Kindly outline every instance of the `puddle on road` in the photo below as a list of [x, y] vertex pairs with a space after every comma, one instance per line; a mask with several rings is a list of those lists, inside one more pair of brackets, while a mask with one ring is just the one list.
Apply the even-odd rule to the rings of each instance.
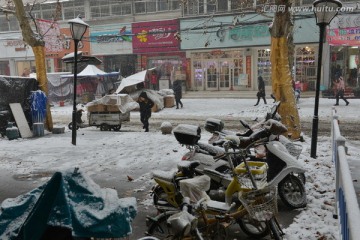
[[44, 178], [51, 178], [52, 176], [55, 172], [49, 171], [37, 171], [39, 172], [34, 172], [23, 174], [17, 174], [13, 175], [13, 177], [15, 180], [22, 181], [27, 181], [38, 180]]

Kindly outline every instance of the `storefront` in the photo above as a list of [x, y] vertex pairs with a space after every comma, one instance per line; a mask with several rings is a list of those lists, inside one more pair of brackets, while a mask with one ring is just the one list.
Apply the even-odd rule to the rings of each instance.
[[[246, 15], [243, 19], [238, 16], [224, 16], [214, 17], [210, 20], [206, 18], [199, 19], [183, 20], [180, 21], [181, 35], [181, 49], [187, 51], [187, 56], [190, 57], [191, 66], [190, 77], [191, 75], [190, 85], [192, 90], [255, 90], [257, 87], [257, 80], [258, 76], [262, 76], [268, 89], [271, 89], [271, 79], [270, 42], [269, 23], [264, 22], [264, 18], [258, 15]], [[294, 54], [295, 64], [293, 73], [295, 78], [302, 82], [305, 90], [313, 90], [316, 73], [313, 71], [316, 67], [315, 55], [317, 51], [316, 42], [318, 41], [314, 34], [306, 34], [306, 31], [315, 30], [317, 26], [314, 19], [302, 19], [295, 22], [295, 29], [294, 34], [296, 49]], [[251, 20], [257, 23], [245, 25], [241, 25], [240, 22], [247, 22]], [[309, 30], [305, 30], [301, 25], [306, 25], [311, 26]]]
[[239, 90], [251, 86], [251, 82], [249, 80], [248, 73], [251, 77], [251, 60], [250, 56], [245, 56], [244, 50], [231, 50], [226, 49], [222, 50], [215, 50], [208, 52], [200, 52], [190, 53], [192, 65], [193, 79], [192, 90], [232, 90], [230, 89]]
[[104, 71], [107, 72], [119, 72], [124, 77], [134, 74], [136, 71], [137, 56], [133, 54], [132, 47], [132, 38], [133, 40], [131, 24], [129, 23], [120, 23], [122, 24], [117, 24], [99, 25], [91, 27], [90, 30], [91, 54], [97, 57], [103, 61]]
[[180, 45], [179, 40], [176, 36], [179, 30], [179, 20], [166, 20], [164, 21], [141, 22], [132, 24], [132, 30], [134, 35], [133, 42], [133, 52], [138, 54], [138, 64], [139, 70], [143, 69], [156, 68], [155, 70], [158, 80], [158, 89], [163, 89], [170, 88], [173, 81], [178, 80], [183, 81], [183, 85], [187, 85], [187, 77], [188, 61], [187, 63], [185, 52], [180, 51], [179, 47]]
[[21, 40], [22, 38], [21, 33], [12, 33], [12, 35], [0, 36], [2, 40], [0, 40], [0, 53], [1, 51], [0, 60], [0, 75], [24, 76], [28, 76], [32, 72], [34, 71], [35, 65], [35, 60], [33, 52], [31, 48]]
[[360, 17], [352, 16], [345, 16], [340, 16], [327, 32], [327, 40], [330, 46], [330, 65], [329, 72], [331, 81], [328, 84], [328, 89], [332, 89], [333, 81], [340, 75], [344, 78], [346, 91], [351, 95], [360, 96], [359, 88], [360, 68]]

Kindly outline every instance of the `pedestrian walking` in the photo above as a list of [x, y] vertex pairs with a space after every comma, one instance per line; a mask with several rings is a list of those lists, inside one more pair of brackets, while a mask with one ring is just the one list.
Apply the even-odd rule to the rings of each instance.
[[266, 105], [267, 104], [265, 96], [266, 96], [265, 91], [265, 84], [263, 79], [262, 76], [259, 76], [258, 79], [258, 83], [257, 102], [254, 106], [256, 106], [259, 104], [261, 97]]
[[176, 105], [176, 109], [179, 109], [179, 103], [181, 106], [182, 109], [183, 107], [183, 103], [181, 102], [182, 94], [182, 84], [180, 80], [175, 80], [173, 84], [173, 89], [175, 97]]
[[336, 104], [333, 106], [338, 106], [339, 104], [339, 100], [340, 98], [344, 100], [346, 104], [346, 106], [349, 105], [349, 101], [344, 97], [345, 85], [344, 81], [342, 76], [339, 77], [339, 78], [334, 81], [335, 92], [336, 100]]
[[151, 87], [153, 90], [157, 90], [158, 78], [157, 74], [156, 74], [155, 70], [153, 71], [152, 72], [152, 73], [150, 77], [150, 81]]
[[145, 129], [145, 132], [149, 132], [149, 119], [151, 116], [151, 109], [154, 105], [153, 101], [150, 99], [148, 97], [146, 93], [147, 92], [141, 92], [141, 93], [139, 96], [138, 101], [140, 108], [140, 119], [143, 125], [143, 129]]

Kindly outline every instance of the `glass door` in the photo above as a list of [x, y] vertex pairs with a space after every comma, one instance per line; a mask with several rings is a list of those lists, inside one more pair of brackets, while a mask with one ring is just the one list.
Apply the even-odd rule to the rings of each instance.
[[231, 71], [230, 70], [229, 61], [224, 59], [220, 59], [219, 62], [220, 69], [219, 74], [219, 90], [229, 90], [230, 88], [230, 72], [233, 72]]
[[204, 70], [202, 67], [201, 61], [195, 61], [193, 62], [194, 76], [194, 86], [195, 90], [203, 90], [204, 88], [205, 71]]
[[206, 90], [218, 90], [219, 86], [219, 79], [218, 81], [219, 75], [219, 65], [217, 60], [208, 60], [204, 62], [204, 63], [206, 71]]

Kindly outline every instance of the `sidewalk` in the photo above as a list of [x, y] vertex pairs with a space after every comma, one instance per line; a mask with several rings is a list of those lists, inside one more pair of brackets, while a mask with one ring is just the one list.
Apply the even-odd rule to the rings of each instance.
[[[187, 92], [183, 93], [183, 98], [186, 99], [192, 99], [211, 98], [224, 98], [245, 99], [255, 99], [256, 97], [257, 91], [185, 91]], [[306, 92], [302, 92], [301, 94], [301, 98], [315, 97], [315, 92], [313, 91], [308, 91]], [[270, 95], [270, 91], [266, 96], [267, 99], [271, 99]]]

